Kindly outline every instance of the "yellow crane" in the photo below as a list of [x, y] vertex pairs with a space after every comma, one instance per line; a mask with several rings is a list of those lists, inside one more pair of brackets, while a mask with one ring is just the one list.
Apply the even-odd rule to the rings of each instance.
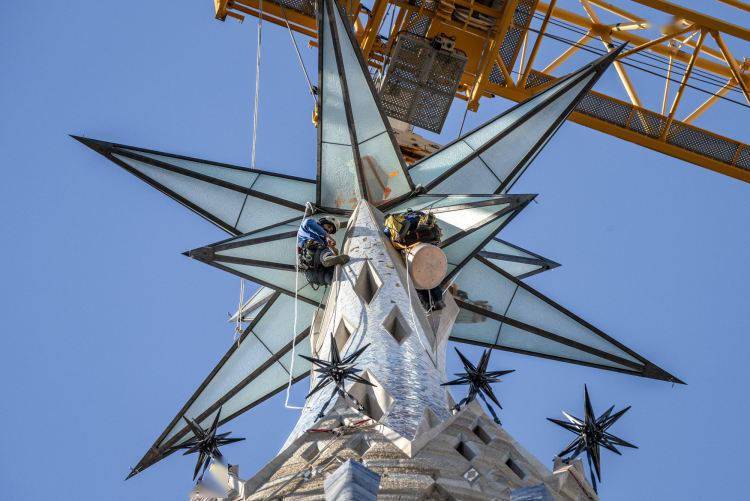
[[[394, 127], [406, 159], [413, 162], [438, 147], [408, 131], [409, 124], [439, 133], [453, 99], [466, 100], [468, 110], [476, 111], [482, 98], [503, 97], [519, 103], [552, 84], [558, 76], [555, 71], [575, 54], [584, 51], [603, 53], [623, 43], [629, 44], [614, 66], [627, 99], [621, 99], [601, 91], [592, 91], [568, 118], [582, 125], [750, 183], [750, 144], [694, 125], [695, 121], [722, 99], [750, 119], [750, 58], [739, 59], [730, 49], [750, 42], [750, 29], [664, 0], [579, 0], [565, 9], [558, 0], [451, 0], [351, 0], [344, 3], [363, 52], [379, 86], [382, 104], [390, 117], [400, 121], [405, 127]], [[316, 37], [315, 0], [214, 0], [217, 20], [241, 19], [253, 15], [310, 37], [312, 45]], [[708, 8], [721, 2], [736, 9], [740, 17], [750, 11], [750, 5], [740, 0], [709, 0], [704, 3]], [[632, 2], [656, 18], [668, 16], [669, 22], [656, 23], [621, 6]], [[703, 101], [689, 108], [684, 98], [687, 90], [705, 96]], [[656, 95], [661, 98], [649, 106], [640, 97]], [[643, 72], [659, 78], [633, 79], [634, 72]], [[546, 56], [547, 62], [540, 63], [542, 45]]]

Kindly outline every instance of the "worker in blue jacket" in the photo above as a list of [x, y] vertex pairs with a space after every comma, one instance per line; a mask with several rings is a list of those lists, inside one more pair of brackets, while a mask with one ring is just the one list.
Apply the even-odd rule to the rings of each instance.
[[325, 285], [331, 285], [333, 278], [333, 272], [336, 265], [348, 263], [350, 257], [345, 254], [339, 254], [336, 248], [336, 243], [332, 236], [337, 232], [337, 222], [331, 218], [323, 217], [317, 220], [313, 218], [305, 218], [300, 225], [297, 235], [297, 248], [299, 269], [303, 270], [309, 283], [314, 286]]

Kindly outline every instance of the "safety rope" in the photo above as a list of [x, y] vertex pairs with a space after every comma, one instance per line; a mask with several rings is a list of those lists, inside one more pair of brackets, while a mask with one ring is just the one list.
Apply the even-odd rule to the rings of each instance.
[[[292, 344], [292, 350], [288, 384], [286, 390], [286, 394], [284, 408], [292, 410], [304, 410], [305, 406], [300, 407], [289, 404], [290, 392], [293, 381], [294, 368], [296, 357], [296, 346], [298, 318], [298, 311], [299, 275], [299, 261], [297, 254], [296, 239], [294, 243], [295, 253], [295, 284], [294, 307], [293, 321]], [[303, 221], [307, 218], [310, 213], [314, 211], [312, 204], [308, 201], [305, 207], [305, 211], [303, 217]], [[319, 302], [318, 309], [319, 309], [322, 299], [320, 304]]]
[[[260, 0], [260, 14], [258, 18], [255, 78], [254, 100], [253, 107], [253, 118], [251, 148], [251, 168], [255, 169], [256, 163], [256, 154], [257, 134], [259, 105], [260, 83], [261, 54], [262, 44], [262, 30], [263, 0]], [[235, 327], [233, 336], [233, 340], [239, 347], [241, 335], [243, 331], [242, 324], [243, 317], [242, 310], [245, 300], [245, 282], [242, 277], [240, 280], [240, 294]], [[238, 215], [237, 224], [247, 199], [247, 194], [245, 200]]]
[[296, 53], [297, 59], [305, 78], [309, 91], [316, 104], [318, 103], [317, 96], [300, 52], [293, 30], [292, 30], [286, 13], [286, 9], [283, 2], [279, 2], [278, 4], [281, 8], [287, 29], [292, 43]]
[[255, 168], [257, 130], [258, 120], [260, 85], [260, 76], [262, 45], [262, 29], [263, 7], [263, 0], [260, 0], [259, 5], [259, 11], [257, 27], [256, 67], [255, 82], [255, 88], [252, 137], [251, 156], [251, 168]]

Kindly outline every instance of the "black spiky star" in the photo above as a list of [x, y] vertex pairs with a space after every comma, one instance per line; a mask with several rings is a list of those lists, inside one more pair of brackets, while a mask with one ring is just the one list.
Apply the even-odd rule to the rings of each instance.
[[225, 445], [245, 440], [245, 438], [227, 438], [232, 432], [225, 432], [217, 435], [218, 424], [220, 419], [221, 407], [215, 417], [210, 427], [204, 430], [197, 422], [186, 416], [182, 416], [195, 436], [181, 444], [174, 447], [173, 450], [177, 450], [186, 449], [183, 455], [198, 453], [198, 458], [194, 472], [193, 480], [195, 480], [201, 470], [200, 481], [204, 474], [210, 463], [211, 459], [219, 460], [223, 457], [218, 447]]
[[318, 415], [317, 419], [322, 418], [328, 406], [337, 393], [343, 398], [352, 400], [360, 411], [364, 409], [354, 397], [345, 390], [344, 385], [346, 381], [357, 382], [371, 386], [376, 386], [357, 374], [362, 370], [355, 367], [355, 362], [366, 349], [369, 343], [358, 350], [342, 359], [334, 337], [331, 333], [330, 344], [330, 357], [329, 361], [303, 355], [301, 357], [311, 362], [316, 367], [313, 371], [318, 374], [319, 381], [315, 386], [305, 397], [308, 398], [330, 384], [334, 383], [334, 389]]
[[513, 372], [515, 370], [493, 371], [487, 371], [491, 350], [485, 350], [482, 355], [476, 368], [456, 347], [456, 351], [464, 366], [466, 372], [453, 374], [459, 378], [442, 384], [441, 386], [460, 385], [469, 385], [469, 392], [453, 409], [458, 410], [475, 399], [477, 395], [481, 398], [491, 413], [496, 423], [500, 424], [500, 421], [495, 410], [486, 398], [489, 398], [498, 408], [502, 409], [501, 405], [490, 385], [501, 381], [500, 377]]
[[612, 415], [614, 405], [596, 419], [587, 389], [584, 385], [585, 407], [585, 418], [582, 420], [563, 411], [568, 422], [550, 418], [548, 420], [562, 427], [578, 436], [564, 449], [557, 456], [567, 463], [574, 459], [584, 451], [586, 452], [592, 486], [597, 492], [597, 480], [601, 483], [600, 452], [600, 446], [617, 454], [622, 455], [616, 446], [634, 448], [638, 447], [611, 434], [607, 430], [629, 410], [630, 405]]

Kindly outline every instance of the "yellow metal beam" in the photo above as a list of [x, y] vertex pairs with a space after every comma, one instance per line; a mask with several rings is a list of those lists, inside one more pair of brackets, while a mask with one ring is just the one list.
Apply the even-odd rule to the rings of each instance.
[[668, 135], [670, 128], [687, 84], [699, 54], [707, 33], [705, 30], [701, 30], [701, 32], [695, 49], [686, 69], [670, 109], [667, 121], [662, 134], [661, 138], [665, 139]]
[[494, 27], [495, 31], [490, 31], [492, 37], [482, 56], [479, 68], [479, 72], [471, 92], [469, 102], [467, 106], [475, 112], [478, 108], [478, 103], [483, 91], [483, 86], [488, 77], [494, 63], [498, 64], [507, 85], [513, 85], [513, 81], [510, 77], [509, 71], [505, 66], [502, 60], [496, 57], [498, 52], [498, 48], [508, 30], [516, 8], [518, 0], [510, 0], [505, 3], [502, 15], [496, 22]]
[[550, 19], [554, 11], [557, 0], [550, 0], [550, 3], [539, 30], [522, 75], [517, 84], [519, 87], [524, 88], [531, 70], [542, 41], [544, 33], [545, 33]]
[[[642, 106], [641, 101], [625, 68], [621, 62], [616, 59], [613, 64], [618, 75], [629, 98], [633, 104], [640, 107]], [[580, 0], [582, 6], [593, 23], [600, 25], [601, 23], [600, 18], [591, 5], [587, 0]], [[611, 46], [613, 45], [612, 39], [608, 33], [600, 32], [599, 36], [606, 50], [609, 51]]]
[[[586, 17], [576, 13], [563, 9], [558, 6], [555, 10], [554, 17], [592, 31], [599, 30], [601, 26], [594, 23]], [[695, 63], [696, 67], [703, 69], [724, 77], [728, 79], [733, 76], [729, 68], [725, 64], [704, 58], [699, 58]], [[625, 31], [612, 33], [612, 38], [621, 41], [628, 42], [636, 46], [649, 42], [649, 39], [639, 35], [634, 32]], [[690, 59], [690, 54], [683, 51], [678, 51], [659, 45], [655, 45], [650, 48], [653, 52], [668, 56], [673, 55], [675, 59], [687, 63]], [[545, 13], [549, 5], [543, 2], [539, 2], [537, 6], [537, 11]]]
[[631, 0], [635, 2], [675, 16], [680, 17], [699, 24], [700, 26], [745, 40], [750, 42], [750, 31], [746, 28], [701, 13], [685, 7], [663, 0]]
[[388, 4], [388, 0], [375, 0], [372, 10], [372, 13], [365, 28], [361, 43], [362, 50], [365, 61], [367, 61], [377, 38], [381, 24], [387, 11]]
[[712, 95], [692, 112], [682, 120], [683, 123], [690, 124], [696, 119], [700, 117], [703, 114], [720, 98], [727, 94], [731, 88], [732, 88], [736, 85], [736, 81], [734, 79], [730, 79], [721, 89]]
[[587, 32], [573, 45], [572, 45], [544, 68], [540, 73], [550, 74], [574, 54], [582, 47], [586, 45], [591, 37], [591, 32]]
[[750, 104], [750, 87], [745, 79], [737, 62], [732, 55], [719, 32], [713, 31], [712, 35], [720, 49], [726, 62], [729, 66], [732, 72], [734, 78], [738, 83], [742, 89], [746, 99]]
[[645, 43], [626, 51], [622, 52], [618, 57], [618, 59], [623, 59], [638, 52], [663, 43], [685, 33], [695, 30], [697, 27], [694, 23], [689, 26], [672, 34], [667, 34], [663, 36]]
[[750, 5], [739, 0], [718, 0], [721, 2], [732, 6], [745, 11], [750, 12]]
[[634, 23], [642, 23], [646, 21], [646, 20], [640, 17], [621, 8], [602, 0], [589, 0], [590, 3], [595, 5], [606, 11], [624, 18]]

